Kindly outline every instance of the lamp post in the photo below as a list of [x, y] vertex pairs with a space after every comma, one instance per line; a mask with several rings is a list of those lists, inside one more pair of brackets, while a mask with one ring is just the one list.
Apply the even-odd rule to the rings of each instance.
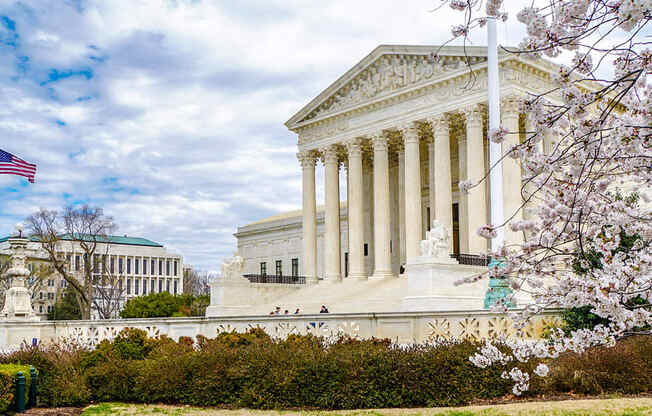
[[4, 308], [0, 313], [0, 318], [7, 320], [39, 320], [31, 305], [31, 294], [26, 285], [26, 279], [30, 276], [30, 271], [26, 267], [25, 263], [27, 256], [27, 245], [29, 240], [22, 236], [23, 228], [22, 224], [17, 224], [15, 228], [15, 235], [9, 238], [10, 260], [10, 267], [5, 276], [11, 281], [11, 288], [6, 291]]

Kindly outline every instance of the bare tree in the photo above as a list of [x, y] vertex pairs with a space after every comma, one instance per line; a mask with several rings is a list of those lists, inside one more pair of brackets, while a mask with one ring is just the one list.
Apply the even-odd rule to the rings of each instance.
[[[98, 244], [109, 243], [108, 235], [116, 228], [112, 218], [104, 215], [102, 208], [85, 206], [78, 208], [67, 206], [62, 213], [52, 210], [41, 209], [27, 219], [31, 234], [38, 239], [53, 269], [64, 279], [74, 292], [81, 311], [82, 319], [90, 319], [94, 293], [94, 269], [98, 266], [93, 264], [93, 260], [98, 253]], [[74, 248], [80, 250], [84, 260], [81, 268], [71, 266], [72, 257], [65, 256], [64, 243], [70, 243], [70, 252]]]
[[123, 286], [121, 277], [116, 273], [115, 268], [110, 255], [110, 245], [107, 243], [104, 247], [103, 254], [95, 256], [94, 263], [94, 273], [92, 307], [98, 315], [98, 319], [110, 319], [118, 317], [119, 312], [125, 299], [126, 290]]
[[184, 293], [188, 294], [197, 295], [204, 295], [210, 293], [209, 280], [209, 274], [208, 272], [196, 270], [190, 267], [184, 269], [183, 276], [183, 285]]

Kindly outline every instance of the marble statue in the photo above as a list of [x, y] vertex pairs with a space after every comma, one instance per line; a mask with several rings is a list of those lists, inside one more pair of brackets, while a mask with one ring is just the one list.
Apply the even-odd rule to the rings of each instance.
[[446, 262], [450, 262], [450, 256], [449, 258], [451, 234], [449, 230], [442, 224], [438, 220], [434, 220], [432, 224], [431, 230], [426, 232], [426, 239], [421, 241], [420, 246], [421, 252], [421, 256], [425, 257], [429, 257], [442, 260]]
[[226, 280], [235, 280], [238, 278], [242, 277], [242, 272], [244, 264], [244, 259], [235, 252], [234, 252], [233, 256], [223, 260], [221, 268], [222, 273], [222, 278]]

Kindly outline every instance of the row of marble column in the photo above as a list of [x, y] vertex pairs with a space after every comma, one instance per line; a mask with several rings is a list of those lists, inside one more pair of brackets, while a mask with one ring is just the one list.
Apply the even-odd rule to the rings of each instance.
[[[386, 130], [372, 135], [329, 146], [318, 151], [299, 152], [298, 157], [302, 166], [303, 184], [303, 231], [302, 274], [314, 282], [317, 278], [317, 244], [315, 182], [315, 165], [319, 157], [323, 161], [325, 173], [324, 281], [341, 281], [339, 170], [343, 145], [348, 161], [348, 210], [349, 274], [352, 279], [381, 279], [393, 277], [390, 248], [391, 232], [389, 157], [389, 141]], [[420, 255], [420, 243], [423, 226], [422, 222], [421, 171], [418, 123], [429, 123], [433, 132], [433, 140], [428, 142], [429, 201], [432, 217], [452, 231], [453, 224], [449, 117], [443, 114], [397, 127], [401, 137], [398, 155], [400, 182], [404, 183], [404, 193], [399, 198], [399, 213], [401, 224], [405, 224], [400, 233], [401, 244], [405, 241], [406, 262]], [[463, 110], [466, 126], [466, 135], [460, 138], [459, 145], [460, 170], [459, 180], [483, 178], [485, 171], [483, 109], [479, 105]], [[478, 186], [468, 194], [460, 194], [459, 207], [460, 216], [459, 220], [460, 252], [479, 254], [486, 252], [487, 242], [476, 235], [476, 230], [486, 223], [488, 209], [485, 186]], [[374, 272], [367, 277], [364, 262], [363, 159], [362, 145], [366, 141], [371, 141], [373, 164]], [[517, 211], [520, 204], [521, 177], [519, 164], [511, 159], [505, 159], [503, 165], [505, 213]], [[515, 107], [506, 106], [503, 116], [503, 125], [510, 131], [519, 131], [519, 114]], [[518, 142], [518, 135], [512, 134], [505, 142], [508, 146]], [[516, 237], [506, 232], [507, 239]]]

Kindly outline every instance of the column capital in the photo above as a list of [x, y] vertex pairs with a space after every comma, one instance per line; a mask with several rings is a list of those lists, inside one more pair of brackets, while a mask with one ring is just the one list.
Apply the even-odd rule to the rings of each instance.
[[502, 99], [501, 102], [501, 115], [504, 117], [518, 117], [519, 112], [521, 103], [521, 99], [516, 96], [510, 96]]
[[387, 137], [386, 137], [384, 133], [380, 132], [372, 135], [370, 137], [374, 151], [387, 151], [389, 142]]
[[398, 127], [398, 130], [401, 134], [404, 143], [413, 143], [419, 141], [419, 131], [418, 127], [415, 122], [411, 122], [404, 125]]
[[345, 144], [347, 151], [349, 157], [362, 157], [362, 140], [358, 138], [348, 140]]
[[448, 117], [444, 114], [439, 115], [435, 116], [429, 118], [428, 121], [431, 125], [433, 132], [433, 137], [441, 134], [449, 134], [449, 121]]
[[476, 104], [463, 109], [463, 113], [466, 120], [466, 125], [482, 125], [483, 117], [483, 110], [480, 105]]
[[316, 163], [317, 158], [313, 152], [309, 151], [302, 151], [304, 152], [299, 152], [297, 153], [297, 157], [299, 161], [302, 168], [314, 168]]
[[323, 161], [324, 165], [332, 163], [335, 164], [339, 164], [339, 150], [335, 145], [331, 145], [322, 149], [323, 159]]

